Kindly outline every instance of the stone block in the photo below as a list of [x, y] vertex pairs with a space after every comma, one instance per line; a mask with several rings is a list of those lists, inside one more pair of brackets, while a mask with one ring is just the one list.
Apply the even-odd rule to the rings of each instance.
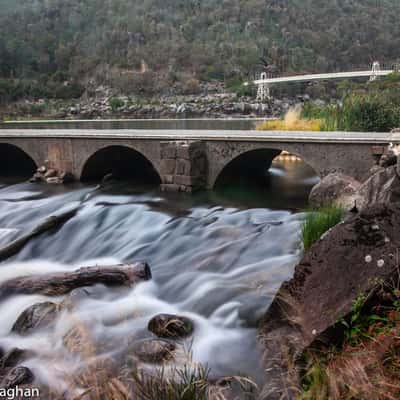
[[162, 184], [161, 186], [161, 190], [165, 192], [176, 192], [180, 191], [180, 185], [174, 184]]
[[193, 185], [195, 178], [185, 175], [176, 175], [174, 180], [176, 184], [180, 185], [191, 186]]
[[174, 159], [162, 159], [161, 162], [161, 166], [160, 170], [161, 174], [169, 175], [173, 175], [175, 172], [176, 164], [176, 160]]
[[189, 144], [184, 144], [177, 147], [177, 158], [187, 160], [189, 160], [191, 155], [190, 154], [190, 148]]
[[165, 184], [170, 184], [174, 183], [174, 175], [163, 175], [162, 178], [162, 182]]
[[193, 190], [192, 186], [186, 186], [182, 185], [181, 187], [180, 185], [180, 191], [183, 192], [188, 193], [192, 193], [193, 191]]
[[176, 143], [172, 142], [164, 143], [166, 142], [162, 143], [161, 144], [161, 159], [175, 159], [177, 155], [177, 147]]
[[204, 142], [200, 141], [190, 141], [192, 142], [187, 142], [179, 143], [177, 147], [177, 158], [179, 158], [189, 160], [199, 156], [200, 155], [205, 153], [205, 146]]
[[176, 175], [190, 175], [191, 173], [191, 162], [188, 160], [183, 159], [179, 159], [177, 160]]

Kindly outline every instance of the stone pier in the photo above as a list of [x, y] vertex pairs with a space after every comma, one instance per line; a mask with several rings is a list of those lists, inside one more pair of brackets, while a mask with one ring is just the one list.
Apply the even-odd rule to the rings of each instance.
[[205, 143], [201, 141], [169, 141], [160, 143], [160, 150], [161, 154], [160, 169], [161, 178], [162, 182], [161, 187], [163, 191], [168, 191], [193, 192], [197, 190], [205, 189], [207, 184], [207, 156]]

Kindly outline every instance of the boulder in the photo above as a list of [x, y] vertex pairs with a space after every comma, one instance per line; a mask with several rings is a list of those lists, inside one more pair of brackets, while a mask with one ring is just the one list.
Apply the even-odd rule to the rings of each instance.
[[27, 359], [33, 356], [34, 355], [32, 351], [22, 349], [18, 348], [12, 348], [3, 355], [0, 361], [0, 370], [7, 368], [11, 368], [16, 366]]
[[43, 181], [44, 179], [42, 174], [37, 172], [37, 173], [34, 174], [30, 180], [31, 183], [35, 183]]
[[176, 345], [169, 341], [154, 339], [140, 341], [134, 344], [129, 349], [140, 361], [148, 363], [159, 363], [172, 360], [174, 357], [174, 353], [176, 349]]
[[42, 303], [37, 303], [23, 311], [14, 324], [11, 331], [18, 334], [23, 335], [27, 335], [31, 333], [35, 330], [47, 327], [55, 320], [62, 308], [58, 304], [50, 302], [44, 302]]
[[46, 178], [46, 183], [51, 184], [60, 184], [62, 183], [61, 179], [57, 176], [53, 177]]
[[66, 184], [71, 183], [75, 181], [75, 178], [73, 174], [69, 172], [65, 171], [64, 171], [60, 173], [59, 177], [61, 181], [61, 183]]
[[49, 178], [56, 177], [58, 173], [57, 170], [53, 169], [49, 169], [45, 172], [44, 177], [45, 179]]
[[358, 205], [364, 209], [369, 207], [375, 203], [387, 204], [400, 201], [400, 179], [397, 173], [397, 166], [392, 166], [390, 167], [380, 169], [362, 184], [358, 191]]
[[307, 251], [295, 271], [294, 277], [290, 281], [283, 284], [263, 319], [260, 329], [260, 340], [264, 347], [264, 360], [267, 384], [263, 391], [266, 399], [287, 399], [294, 398], [291, 394], [281, 397], [288, 384], [288, 364], [293, 366], [306, 349], [326, 340], [331, 341], [336, 338], [335, 326], [337, 322], [350, 314], [353, 303], [360, 294], [371, 294], [376, 288], [378, 282], [386, 282], [398, 277], [397, 252], [400, 245], [400, 203], [386, 205], [376, 204], [333, 228]]
[[9, 389], [20, 385], [29, 384], [33, 382], [34, 378], [33, 374], [29, 368], [23, 366], [19, 366], [12, 369], [7, 373], [0, 383], [0, 387], [5, 389]]
[[192, 334], [194, 329], [192, 321], [186, 317], [174, 315], [166, 314], [160, 314], [150, 319], [148, 326], [148, 330], [157, 336], [163, 338], [184, 338]]
[[382, 168], [387, 168], [391, 166], [396, 165], [397, 163], [398, 156], [395, 154], [389, 152], [384, 154], [383, 154], [379, 161], [379, 166], [384, 167]]
[[361, 185], [361, 183], [352, 177], [339, 173], [331, 173], [322, 179], [318, 184], [314, 186], [310, 194], [309, 199], [310, 202], [313, 206], [320, 207], [326, 204], [335, 203], [348, 209], [354, 206], [354, 202], [357, 198], [357, 192]]

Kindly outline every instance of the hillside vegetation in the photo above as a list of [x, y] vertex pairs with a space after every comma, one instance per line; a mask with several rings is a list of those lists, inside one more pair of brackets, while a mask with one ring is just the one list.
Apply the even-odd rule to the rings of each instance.
[[70, 98], [80, 96], [85, 89], [92, 90], [100, 84], [110, 85], [124, 92], [145, 95], [162, 92], [195, 93], [203, 81], [222, 80], [228, 84], [237, 84], [238, 77], [244, 79], [256, 72], [266, 69], [273, 73], [331, 71], [366, 66], [375, 59], [392, 64], [399, 56], [400, 25], [397, 20], [400, 10], [400, 1], [394, 0], [128, 0], [0, 0], [0, 95], [2, 100], [13, 100], [23, 96]]

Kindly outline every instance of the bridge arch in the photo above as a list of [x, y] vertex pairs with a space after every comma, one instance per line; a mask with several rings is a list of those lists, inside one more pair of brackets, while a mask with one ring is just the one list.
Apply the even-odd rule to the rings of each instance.
[[249, 183], [262, 184], [266, 182], [267, 176], [267, 172], [271, 167], [272, 163], [276, 157], [280, 155], [283, 151], [287, 151], [291, 154], [298, 157], [320, 177], [325, 176], [318, 164], [318, 154], [315, 160], [308, 154], [303, 154], [297, 151], [298, 149], [290, 144], [287, 146], [278, 146], [272, 143], [258, 144], [251, 144], [239, 143], [231, 147], [230, 151], [222, 153], [219, 159], [213, 162], [214, 168], [210, 171], [209, 182], [210, 188], [215, 188], [222, 185], [234, 183], [237, 184]]
[[19, 178], [23, 180], [27, 179], [33, 176], [37, 169], [38, 165], [28, 152], [16, 145], [4, 142], [0, 142], [0, 177], [6, 177]]
[[161, 180], [160, 176], [153, 164], [145, 155], [130, 146], [124, 145], [109, 145], [96, 150], [85, 161], [81, 170], [80, 177], [80, 181], [101, 181], [107, 174], [112, 174], [115, 179], [131, 180], [137, 183], [146, 184], [160, 184]]

